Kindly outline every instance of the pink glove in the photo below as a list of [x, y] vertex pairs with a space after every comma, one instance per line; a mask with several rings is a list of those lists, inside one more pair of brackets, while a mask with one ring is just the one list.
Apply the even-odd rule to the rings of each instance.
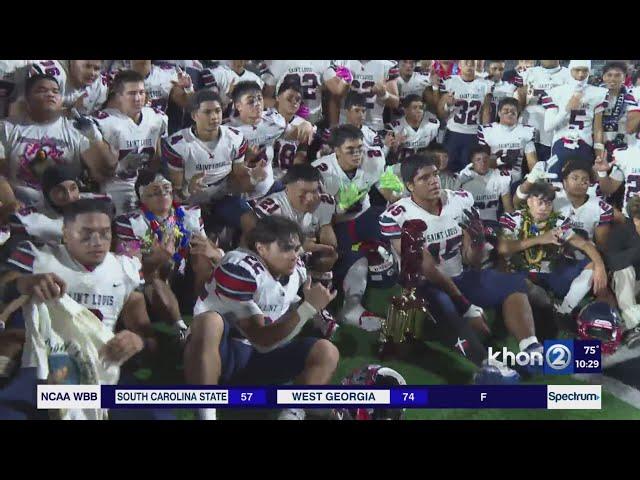
[[306, 105], [302, 104], [301, 104], [297, 112], [296, 111], [296, 115], [301, 117], [306, 120], [308, 119], [310, 115], [310, 111], [308, 107]]
[[353, 78], [350, 70], [343, 66], [341, 66], [336, 68], [336, 74], [339, 78], [343, 79], [346, 83], [351, 84]]

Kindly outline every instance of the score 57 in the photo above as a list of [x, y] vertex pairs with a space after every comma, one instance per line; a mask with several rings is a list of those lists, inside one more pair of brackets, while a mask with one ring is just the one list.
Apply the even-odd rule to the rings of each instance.
[[240, 398], [241, 402], [250, 402], [253, 396], [253, 393], [251, 392], [243, 392], [240, 394]]

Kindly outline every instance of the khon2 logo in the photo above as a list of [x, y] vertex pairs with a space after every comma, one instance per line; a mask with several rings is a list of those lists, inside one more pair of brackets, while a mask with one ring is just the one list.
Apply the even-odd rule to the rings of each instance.
[[508, 366], [513, 368], [530, 366], [543, 368], [544, 374], [565, 375], [574, 373], [574, 340], [545, 340], [544, 345], [544, 353], [536, 352], [525, 352], [523, 351], [516, 353], [510, 351], [504, 346], [502, 350], [494, 351], [492, 347], [488, 348], [488, 358], [495, 361], [501, 361]]

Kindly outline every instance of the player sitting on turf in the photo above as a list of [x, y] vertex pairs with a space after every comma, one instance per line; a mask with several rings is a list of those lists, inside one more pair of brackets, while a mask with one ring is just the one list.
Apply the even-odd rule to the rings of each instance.
[[[383, 157], [366, 157], [362, 131], [353, 125], [341, 125], [333, 130], [332, 143], [335, 149], [334, 153], [315, 161], [312, 165], [318, 169], [322, 176], [322, 187], [324, 192], [335, 197], [337, 204], [335, 232], [337, 237], [339, 258], [334, 273], [339, 282], [343, 283], [345, 298], [353, 298], [355, 302], [348, 302], [354, 307], [343, 311], [343, 322], [357, 325], [367, 330], [375, 330], [380, 328], [380, 318], [366, 311], [360, 303], [367, 279], [367, 267], [361, 268], [353, 267], [357, 261], [366, 256], [366, 252], [358, 248], [357, 244], [364, 242], [369, 245], [379, 240], [380, 236], [377, 218], [383, 208], [371, 206], [369, 192], [374, 187], [388, 200], [395, 198], [395, 191], [402, 191], [402, 182], [393, 174], [383, 173], [385, 163]], [[373, 251], [377, 252], [377, 245], [373, 245]], [[389, 176], [392, 183], [385, 183]], [[391, 272], [390, 265], [385, 274]]]
[[[306, 264], [309, 269], [309, 274], [314, 281], [322, 282], [328, 288], [332, 282], [332, 269], [338, 257], [337, 250], [337, 240], [333, 229], [332, 222], [336, 207], [332, 196], [320, 192], [320, 172], [316, 169], [309, 165], [293, 165], [287, 172], [283, 179], [285, 190], [271, 194], [259, 201], [254, 208], [256, 215], [261, 218], [273, 215], [283, 216], [297, 223], [300, 227], [304, 236], [303, 243]], [[332, 335], [336, 325], [330, 316], [326, 316], [327, 322], [321, 325], [323, 334], [328, 338]]]
[[[240, 248], [226, 254], [195, 306], [193, 321], [185, 350], [184, 364], [185, 380], [192, 385], [209, 385], [239, 383], [247, 385], [266, 384], [281, 384], [292, 380], [299, 385], [328, 385], [336, 368], [339, 356], [337, 348], [327, 340], [300, 336], [300, 332], [307, 321], [318, 318], [318, 314], [337, 295], [319, 283], [312, 283], [300, 258], [303, 235], [295, 222], [278, 215], [261, 218], [249, 236], [249, 249]], [[280, 418], [291, 419], [304, 419], [304, 410], [292, 409], [283, 411]], [[215, 409], [202, 409], [199, 415], [204, 419], [215, 419]], [[304, 299], [301, 303], [297, 292], [302, 286]]]
[[[282, 179], [289, 168], [295, 164], [302, 164], [307, 163], [307, 144], [298, 142], [296, 139], [290, 139], [280, 138], [274, 142], [274, 175], [276, 179]], [[305, 119], [296, 114], [302, 103], [303, 92], [302, 88], [299, 84], [292, 82], [283, 82], [280, 86], [276, 98], [276, 108], [278, 112], [285, 120], [287, 124], [294, 127], [306, 123]]]
[[[401, 235], [403, 223], [419, 219], [426, 224], [422, 271], [428, 283], [419, 289], [419, 294], [428, 301], [434, 318], [441, 320], [438, 325], [442, 340], [449, 348], [457, 348], [478, 366], [486, 357], [486, 351], [470, 327], [471, 322], [480, 330], [488, 331], [484, 321], [482, 307], [501, 308], [507, 327], [519, 342], [520, 351], [530, 352], [543, 350], [535, 335], [532, 312], [527, 298], [525, 280], [517, 275], [499, 272], [493, 269], [479, 269], [483, 254], [485, 241], [483, 224], [473, 206], [473, 197], [468, 192], [460, 191], [441, 190], [434, 158], [430, 156], [417, 155], [406, 158], [402, 165], [403, 179], [412, 196], [393, 203], [380, 217], [381, 233], [390, 240], [395, 251], [401, 255]], [[503, 372], [503, 376], [510, 377], [513, 373]], [[463, 262], [471, 266], [463, 270]]]
[[205, 211], [206, 225], [227, 226], [246, 233], [254, 227], [254, 221], [249, 204], [240, 196], [240, 192], [252, 190], [249, 173], [244, 163], [248, 144], [241, 133], [236, 129], [222, 124], [222, 105], [219, 95], [207, 90], [201, 90], [191, 97], [190, 108], [194, 125], [179, 131], [162, 141], [162, 155], [168, 166], [168, 173], [177, 199], [195, 205], [199, 205]]
[[[510, 263], [512, 270], [522, 272], [534, 283], [551, 290], [558, 299], [563, 299], [555, 307], [559, 315], [570, 315], [593, 286], [594, 293], [599, 294], [607, 285], [607, 274], [601, 257], [593, 243], [574, 232], [571, 227], [571, 222], [552, 210], [556, 192], [551, 184], [544, 182], [536, 182], [529, 190], [526, 207], [511, 214], [506, 213], [500, 218], [501, 232], [499, 251]], [[582, 251], [588, 258], [578, 261], [563, 255], [562, 248], [565, 244]]]
[[404, 116], [399, 120], [391, 123], [391, 127], [396, 139], [394, 146], [397, 154], [397, 161], [401, 162], [407, 156], [425, 151], [429, 146], [437, 137], [440, 126], [440, 122], [435, 115], [425, 111], [425, 105], [421, 97], [415, 94], [405, 96], [402, 102], [404, 110]]
[[[139, 175], [136, 184], [136, 191], [140, 200], [140, 210], [118, 217], [115, 223], [119, 251], [141, 259], [145, 282], [145, 295], [154, 318], [159, 318], [181, 330], [186, 330], [186, 326], [180, 318], [176, 299], [167, 282], [172, 283], [174, 288], [185, 284], [186, 262], [193, 271], [193, 291], [199, 292], [213, 271], [213, 265], [222, 258], [224, 253], [205, 236], [199, 206], [184, 207], [174, 202], [171, 183], [161, 175], [143, 170]], [[190, 302], [185, 291], [186, 303]], [[190, 303], [187, 312], [192, 307]]]

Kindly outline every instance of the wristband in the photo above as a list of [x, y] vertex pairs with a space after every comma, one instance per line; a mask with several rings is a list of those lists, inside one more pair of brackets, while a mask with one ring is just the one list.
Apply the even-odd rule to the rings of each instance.
[[516, 195], [519, 199], [524, 200], [525, 200], [528, 198], [528, 194], [522, 192], [521, 189], [521, 185], [519, 185], [516, 190]]
[[468, 311], [471, 306], [471, 304], [467, 298], [462, 295], [458, 295], [460, 296], [451, 297], [453, 303], [458, 313], [462, 316]]
[[598, 177], [603, 178], [607, 178], [608, 176], [608, 172], [604, 171], [597, 171], [597, 173]]
[[604, 144], [597, 142], [599, 143], [594, 143], [594, 150], [604, 150], [605, 148]]
[[299, 317], [302, 325], [314, 317], [318, 312], [315, 307], [308, 302], [304, 301], [297, 307], [297, 313]]
[[385, 95], [381, 97], [379, 97], [379, 100], [384, 101], [386, 101], [390, 96], [389, 92], [386, 89], [385, 91]]

